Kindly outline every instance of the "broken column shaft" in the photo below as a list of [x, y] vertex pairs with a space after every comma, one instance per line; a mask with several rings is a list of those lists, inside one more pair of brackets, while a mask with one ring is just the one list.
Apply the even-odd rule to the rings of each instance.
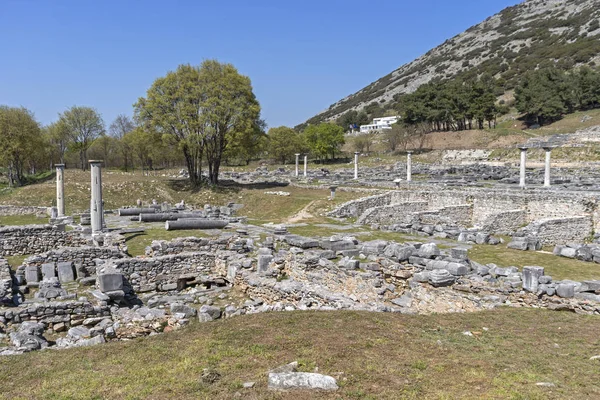
[[549, 187], [551, 186], [550, 181], [550, 175], [551, 155], [551, 151], [554, 147], [544, 147], [545, 153], [545, 168], [544, 181], [544, 185], [545, 187]]
[[215, 220], [195, 218], [189, 218], [187, 219], [182, 219], [174, 221], [169, 221], [165, 222], [165, 227], [167, 231], [171, 230], [190, 229], [220, 229], [225, 227], [229, 222], [225, 220]]
[[304, 157], [304, 177], [307, 177], [307, 160], [308, 158], [306, 154]]
[[358, 166], [359, 152], [355, 152], [354, 155], [355, 155], [354, 160], [354, 179], [358, 179]]
[[527, 152], [528, 148], [526, 147], [519, 147], [520, 151], [521, 151], [520, 156], [520, 182], [519, 184], [521, 188], [525, 188], [526, 183], [525, 180], [526, 164]]
[[406, 174], [406, 178], [407, 182], [411, 182], [412, 180], [412, 153], [413, 152], [409, 151], [407, 153], [407, 159]]
[[91, 194], [90, 213], [92, 233], [101, 232], [103, 228], [103, 209], [102, 192], [101, 169], [101, 165], [102, 161], [98, 160], [90, 160], [91, 180]]
[[298, 153], [296, 153], [295, 156], [295, 176], [298, 177], [299, 175], [299, 158], [300, 154]]
[[61, 217], [65, 216], [64, 189], [64, 164], [56, 164], [56, 194], [57, 216]]

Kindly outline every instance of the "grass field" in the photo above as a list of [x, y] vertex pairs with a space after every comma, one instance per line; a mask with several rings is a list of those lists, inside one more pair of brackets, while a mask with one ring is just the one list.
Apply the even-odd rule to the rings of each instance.
[[[420, 316], [354, 312], [290, 312], [258, 314], [191, 326], [180, 331], [138, 340], [111, 343], [95, 347], [30, 353], [23, 356], [0, 358], [0, 369], [3, 381], [0, 399], [230, 399], [239, 391], [241, 398], [258, 399], [600, 399], [600, 362], [589, 358], [600, 353], [600, 340], [596, 333], [600, 328], [600, 318], [534, 309], [503, 308], [479, 313]], [[279, 393], [266, 390], [267, 370], [296, 360], [303, 371], [317, 371], [336, 377], [341, 388], [337, 393]], [[211, 385], [201, 383], [200, 376], [204, 368], [217, 369], [222, 379]], [[256, 381], [255, 389], [242, 389], [242, 383]], [[552, 387], [538, 386], [539, 382], [552, 383]], [[464, 336], [463, 331], [472, 331], [474, 336]]]
[[[364, 193], [338, 192], [334, 201], [329, 201], [329, 189], [317, 190], [288, 186], [263, 184], [247, 185], [233, 184], [225, 182], [223, 186], [213, 189], [196, 190], [191, 188], [186, 180], [170, 178], [166, 176], [143, 176], [138, 173], [125, 173], [106, 170], [103, 174], [103, 195], [107, 210], [136, 204], [136, 200], [140, 199], [147, 203], [154, 199], [160, 202], [164, 201], [174, 204], [183, 200], [189, 205], [201, 208], [206, 204], [217, 205], [225, 205], [229, 202], [243, 203], [245, 207], [238, 212], [259, 223], [279, 222], [294, 215], [312, 202], [319, 204], [320, 209], [329, 209], [351, 199], [364, 196]], [[0, 192], [0, 204], [42, 206], [49, 206], [53, 204], [56, 194], [55, 184], [51, 181]], [[68, 214], [79, 213], [89, 209], [89, 172], [70, 169], [65, 171], [65, 201]], [[288, 191], [291, 196], [264, 195], [265, 191]]]

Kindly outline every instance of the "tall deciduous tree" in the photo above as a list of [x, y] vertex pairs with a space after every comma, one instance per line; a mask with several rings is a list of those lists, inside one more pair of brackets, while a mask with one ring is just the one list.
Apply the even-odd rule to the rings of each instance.
[[95, 109], [88, 107], [83, 107], [75, 106], [60, 114], [59, 122], [64, 125], [71, 139], [74, 150], [78, 151], [80, 158], [81, 165], [83, 170], [87, 169], [87, 151], [94, 141], [99, 135], [103, 134], [105, 130], [103, 121], [100, 115]]
[[70, 138], [69, 133], [64, 123], [59, 120], [45, 127], [45, 131], [48, 140], [52, 147], [53, 153], [58, 159], [59, 163], [64, 164], [65, 160], [65, 154], [68, 148], [70, 142]]
[[311, 125], [306, 128], [304, 132], [307, 143], [314, 155], [318, 156], [320, 158], [326, 158], [330, 156], [335, 159], [335, 152], [345, 143], [344, 132], [343, 128], [335, 124], [329, 123], [322, 123], [318, 125]]
[[230, 144], [239, 140], [252, 128], [260, 125], [260, 107], [254, 95], [249, 78], [240, 74], [231, 64], [222, 64], [215, 60], [207, 60], [199, 67], [188, 65], [180, 65], [175, 72], [170, 72], [164, 77], [157, 79], [148, 91], [146, 98], [140, 98], [135, 105], [136, 115], [140, 122], [148, 125], [160, 133], [169, 135], [177, 141], [184, 155], [192, 184], [197, 185], [201, 184], [201, 170], [203, 154], [205, 155], [209, 166], [209, 179], [212, 184], [217, 184], [220, 165], [225, 152]]
[[295, 154], [303, 152], [304, 146], [303, 136], [293, 129], [285, 126], [281, 126], [279, 127], [272, 128], [268, 130], [269, 147], [269, 156], [280, 161], [284, 164], [289, 160], [293, 159]]
[[123, 140], [124, 136], [135, 128], [133, 121], [127, 116], [123, 114], [119, 114], [111, 124], [109, 128], [109, 134], [113, 137], [119, 140], [119, 151], [122, 157], [123, 161], [123, 167], [127, 172], [131, 158], [132, 150], [127, 142]]
[[205, 136], [206, 154], [209, 170], [209, 179], [212, 184], [217, 184], [219, 171], [223, 155], [230, 143], [240, 140], [248, 130], [259, 124], [260, 116], [260, 106], [253, 92], [251, 82], [249, 78], [240, 74], [233, 65], [221, 63], [215, 60], [207, 60], [202, 63], [199, 70], [199, 78], [203, 97], [201, 105], [202, 109], [202, 116], [206, 127]]
[[24, 108], [16, 108], [0, 106], [0, 162], [8, 169], [9, 186], [19, 186], [23, 183], [24, 173], [24, 167], [31, 157], [41, 145], [41, 130], [39, 125], [30, 111]]

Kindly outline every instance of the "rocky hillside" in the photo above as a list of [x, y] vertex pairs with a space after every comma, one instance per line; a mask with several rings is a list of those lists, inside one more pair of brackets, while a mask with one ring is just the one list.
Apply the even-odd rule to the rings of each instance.
[[357, 92], [342, 99], [306, 122], [311, 123], [334, 119], [351, 109], [358, 110], [375, 101], [387, 109], [393, 109], [400, 95], [414, 92], [419, 86], [434, 79], [447, 79], [460, 76], [465, 77], [477, 75], [486, 72], [505, 80], [505, 90], [511, 90], [523, 72], [540, 67], [554, 65], [567, 69], [583, 64], [595, 65], [600, 63], [600, 0], [528, 0], [520, 4], [506, 9], [438, 46], [410, 63], [404, 65]]

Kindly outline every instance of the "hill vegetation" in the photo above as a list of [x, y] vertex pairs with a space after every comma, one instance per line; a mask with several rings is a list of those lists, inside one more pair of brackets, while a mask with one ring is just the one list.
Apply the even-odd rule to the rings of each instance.
[[429, 82], [455, 80], [464, 82], [474, 81], [483, 76], [493, 76], [502, 92], [510, 92], [521, 84], [527, 72], [539, 69], [555, 68], [566, 72], [585, 65], [595, 66], [600, 60], [600, 11], [595, 0], [529, 0], [506, 9], [438, 46], [412, 62], [401, 67], [357, 92], [333, 104], [325, 111], [309, 119], [306, 123], [313, 124], [326, 120], [334, 120], [350, 111], [364, 111], [368, 120], [387, 114], [393, 114], [402, 109], [402, 97], [417, 90], [421, 86]]

